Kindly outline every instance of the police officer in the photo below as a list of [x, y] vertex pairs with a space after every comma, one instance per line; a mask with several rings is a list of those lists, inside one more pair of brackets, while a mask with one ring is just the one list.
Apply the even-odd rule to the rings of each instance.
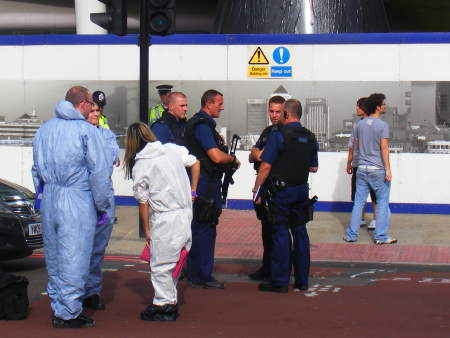
[[171, 91], [173, 87], [174, 86], [170, 85], [164, 84], [166, 85], [160, 85], [156, 86], [160, 99], [161, 102], [156, 105], [149, 110], [149, 118], [148, 122], [149, 126], [150, 126], [160, 118], [162, 117], [164, 113], [167, 109], [167, 105], [166, 100], [168, 95]]
[[[262, 265], [256, 272], [249, 274], [249, 278], [253, 280], [270, 280], [271, 251], [272, 247], [271, 223], [266, 208], [266, 201], [261, 201], [263, 202], [258, 204], [254, 203], [254, 207], [256, 212], [257, 218], [261, 221], [262, 231], [263, 254]], [[254, 164], [254, 168], [257, 172], [261, 163], [261, 155], [264, 147], [267, 141], [267, 139], [272, 130], [276, 129], [283, 112], [283, 106], [285, 99], [281, 96], [276, 95], [270, 98], [268, 103], [269, 113], [269, 118], [272, 124], [272, 125], [264, 129], [254, 147], [251, 149], [249, 157], [249, 162]], [[263, 188], [266, 192], [267, 185], [266, 183]]]
[[[262, 161], [255, 183], [253, 192], [257, 193], [260, 186], [268, 180], [272, 194], [269, 209], [273, 221], [272, 226], [272, 261], [270, 282], [261, 283], [258, 287], [260, 291], [287, 293], [288, 289], [292, 260], [295, 276], [294, 291], [307, 290], [310, 264], [310, 255], [309, 240], [306, 228], [307, 216], [305, 209], [308, 204], [308, 180], [309, 172], [316, 172], [318, 168], [318, 160], [317, 155], [318, 145], [314, 134], [301, 126], [300, 121], [302, 113], [302, 107], [300, 101], [293, 99], [285, 101], [283, 115], [283, 125], [280, 129], [271, 133], [261, 157]], [[258, 197], [254, 196], [258, 203]]]
[[194, 288], [209, 288], [224, 289], [224, 284], [218, 281], [212, 276], [216, 235], [216, 229], [221, 211], [221, 180], [225, 165], [233, 165], [236, 169], [241, 165], [235, 156], [227, 154], [223, 139], [215, 129], [216, 124], [213, 119], [219, 117], [223, 108], [223, 95], [216, 90], [206, 90], [202, 96], [201, 101], [202, 109], [187, 122], [185, 136], [186, 147], [201, 163], [200, 179], [197, 188], [198, 196], [193, 205], [192, 238], [192, 246], [188, 260], [188, 278]]
[[93, 100], [98, 106], [100, 110], [100, 114], [98, 120], [98, 126], [102, 127], [106, 129], [110, 129], [106, 116], [103, 113], [104, 107], [106, 104], [106, 96], [104, 92], [100, 91], [96, 91], [91, 95], [93, 96]]
[[180, 92], [172, 92], [167, 96], [168, 112], [155, 122], [150, 128], [160, 142], [164, 144], [167, 143], [174, 143], [181, 146], [184, 146], [184, 137], [186, 121], [186, 115], [188, 107], [186, 95]]

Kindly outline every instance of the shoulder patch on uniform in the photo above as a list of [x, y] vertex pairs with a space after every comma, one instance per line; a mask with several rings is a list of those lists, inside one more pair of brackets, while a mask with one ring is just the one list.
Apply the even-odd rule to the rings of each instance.
[[308, 143], [308, 138], [305, 136], [301, 136], [297, 138], [298, 142], [301, 143]]

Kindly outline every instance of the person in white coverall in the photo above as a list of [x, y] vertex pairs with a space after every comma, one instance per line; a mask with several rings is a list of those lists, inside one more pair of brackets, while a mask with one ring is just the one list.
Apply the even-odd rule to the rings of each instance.
[[39, 128], [33, 141], [33, 163], [32, 174], [36, 191], [41, 191], [43, 185], [43, 197], [41, 207], [41, 219], [42, 223], [46, 266], [48, 274], [48, 285], [47, 290], [54, 316], [52, 322], [54, 328], [80, 328], [93, 327], [95, 324], [93, 320], [82, 314], [82, 302], [85, 292], [85, 286], [89, 273], [89, 267], [98, 216], [106, 213], [110, 207], [112, 187], [109, 175], [104, 175], [110, 170], [110, 163], [104, 150], [108, 146], [95, 127], [85, 121], [93, 105], [92, 96], [86, 88], [77, 86], [68, 90], [65, 100], [56, 105], [56, 117], [46, 122]]
[[[127, 177], [132, 177], [134, 196], [139, 204], [139, 213], [146, 232], [146, 237], [150, 244], [150, 257], [151, 280], [155, 293], [152, 305], [148, 306], [141, 314], [141, 320], [162, 321], [175, 321], [178, 315], [176, 280], [172, 277], [172, 273], [180, 256], [181, 249], [185, 248], [189, 251], [191, 244], [192, 200], [196, 195], [196, 191], [200, 170], [200, 164], [195, 157], [189, 154], [187, 148], [170, 143], [163, 144], [157, 140], [146, 124], [142, 123], [134, 123], [127, 128], [126, 147], [124, 165]], [[185, 167], [190, 167], [191, 175], [191, 184], [186, 171]], [[153, 212], [149, 221], [149, 206]], [[149, 222], [151, 226], [149, 231]]]
[[[90, 273], [85, 288], [85, 293], [82, 307], [97, 310], [104, 310], [105, 306], [100, 300], [100, 295], [102, 288], [102, 266], [104, 259], [104, 254], [110, 238], [115, 218], [115, 209], [114, 192], [112, 189], [110, 199], [110, 206], [107, 211], [107, 220], [103, 219], [98, 220], [95, 234], [90, 266]], [[119, 147], [117, 143], [115, 134], [109, 129], [99, 126], [99, 118], [101, 113], [101, 109], [98, 104], [94, 104], [87, 118], [87, 122], [96, 127], [101, 136], [105, 139], [107, 146], [104, 150], [108, 158], [109, 167], [105, 175], [109, 177], [112, 186], [111, 176], [113, 171], [113, 165], [120, 166], [119, 153]]]

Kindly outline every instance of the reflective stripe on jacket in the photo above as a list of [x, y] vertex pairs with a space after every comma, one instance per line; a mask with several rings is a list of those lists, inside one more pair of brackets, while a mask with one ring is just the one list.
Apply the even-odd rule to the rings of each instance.
[[164, 105], [161, 102], [150, 109], [149, 114], [148, 125], [150, 126], [160, 118], [161, 118], [165, 109]]

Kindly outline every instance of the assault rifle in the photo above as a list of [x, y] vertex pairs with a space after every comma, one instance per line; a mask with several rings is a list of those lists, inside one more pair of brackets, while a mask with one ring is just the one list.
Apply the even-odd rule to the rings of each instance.
[[[225, 174], [223, 182], [221, 191], [222, 199], [222, 204], [225, 204], [227, 200], [228, 190], [230, 184], [234, 184], [234, 181], [232, 177], [237, 168], [234, 162], [233, 163], [225, 165], [225, 167], [224, 174]], [[229, 155], [234, 156], [236, 151], [238, 141], [240, 140], [240, 136], [236, 134], [234, 134], [232, 138], [231, 145], [229, 151]]]

